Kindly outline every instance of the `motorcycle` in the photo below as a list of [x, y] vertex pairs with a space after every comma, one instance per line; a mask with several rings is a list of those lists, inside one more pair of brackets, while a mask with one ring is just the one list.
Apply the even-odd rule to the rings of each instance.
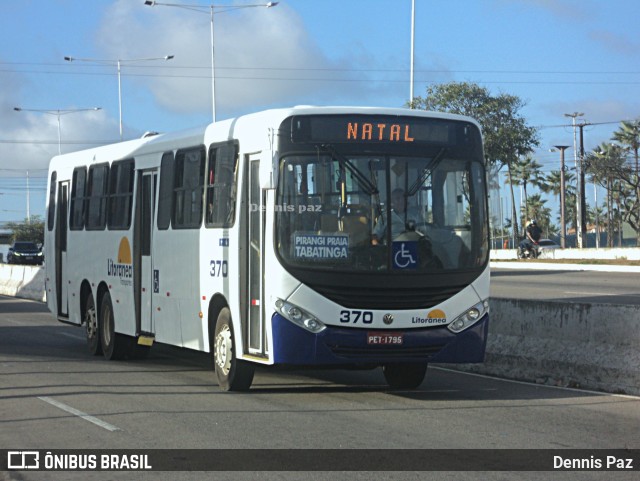
[[536, 241], [534, 244], [529, 246], [525, 248], [519, 247], [517, 253], [518, 259], [536, 259], [540, 256], [539, 245]]

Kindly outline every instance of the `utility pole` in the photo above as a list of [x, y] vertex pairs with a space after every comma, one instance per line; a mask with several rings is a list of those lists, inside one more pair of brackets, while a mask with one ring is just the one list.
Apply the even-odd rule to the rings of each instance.
[[584, 141], [583, 130], [585, 126], [590, 124], [584, 121], [577, 126], [580, 130], [580, 140], [579, 185], [580, 198], [579, 196], [580, 212], [581, 218], [579, 223], [579, 227], [581, 230], [581, 236], [583, 245], [579, 247], [587, 247], [587, 221], [586, 210], [585, 179], [584, 156]]
[[581, 162], [578, 162], [578, 155], [576, 133], [577, 135], [576, 126], [576, 118], [584, 115], [584, 113], [575, 112], [571, 114], [563, 114], [567, 117], [571, 117], [572, 121], [574, 142], [574, 160], [578, 182], [577, 183], [578, 190], [577, 194], [576, 211], [576, 239], [578, 248], [583, 248], [583, 233], [582, 226], [584, 217], [583, 212], [584, 203], [582, 202], [583, 196], [581, 185], [585, 185], [581, 181]]
[[566, 215], [565, 210], [566, 206], [565, 195], [565, 150], [570, 146], [561, 145], [557, 145], [553, 148], [560, 151], [561, 170], [560, 173], [560, 205], [561, 227], [561, 233], [560, 238], [561, 244], [561, 248], [566, 248]]

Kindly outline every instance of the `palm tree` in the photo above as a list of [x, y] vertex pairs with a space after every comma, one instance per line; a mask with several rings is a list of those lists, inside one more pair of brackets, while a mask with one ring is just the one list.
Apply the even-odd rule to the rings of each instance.
[[[616, 144], [603, 143], [594, 149], [587, 157], [586, 167], [593, 180], [606, 188], [607, 194], [606, 204], [607, 206], [607, 243], [608, 247], [613, 247], [614, 227], [614, 220], [612, 216], [614, 215], [614, 192], [618, 192], [618, 198], [621, 190], [620, 186], [616, 186], [616, 174], [621, 171], [625, 162], [622, 147]], [[618, 204], [619, 211], [622, 203], [619, 199]]]
[[[562, 174], [560, 170], [553, 170], [545, 178], [545, 183], [541, 186], [541, 190], [546, 193], [551, 193], [558, 197], [558, 203], [561, 210], [562, 196]], [[564, 188], [565, 192], [565, 196], [575, 194], [575, 189], [572, 185], [575, 177], [573, 173], [567, 171], [564, 176], [565, 184]], [[565, 199], [565, 228], [566, 230], [567, 216], [567, 204]], [[565, 239], [566, 232], [561, 232], [561, 239]]]
[[635, 178], [630, 179], [634, 185], [636, 209], [636, 220], [635, 224], [636, 232], [636, 244], [640, 247], [640, 162], [639, 158], [640, 142], [640, 119], [629, 122], [622, 122], [620, 128], [613, 135], [612, 139], [618, 142], [633, 152], [635, 163]]
[[640, 133], [640, 120], [628, 122], [622, 122], [620, 128], [613, 135], [612, 139], [617, 142], [629, 148], [634, 154], [636, 176], [640, 173], [639, 167]]
[[524, 208], [522, 214], [526, 217], [528, 216], [537, 220], [539, 226], [543, 231], [547, 231], [550, 223], [551, 209], [545, 206], [547, 200], [542, 198], [541, 194], [533, 194], [528, 199], [527, 203]]
[[[571, 226], [574, 230], [574, 232], [577, 231], [577, 196], [575, 192], [566, 195], [565, 200], [566, 205], [565, 214], [565, 221], [567, 227]], [[572, 244], [575, 248], [576, 241], [572, 241]], [[569, 247], [569, 243], [567, 239], [567, 247]]]
[[605, 211], [604, 206], [590, 206], [587, 211], [587, 222], [595, 223], [596, 231], [596, 247], [599, 247], [599, 243], [600, 233], [602, 229], [602, 224], [601, 219], [605, 219]]
[[515, 162], [512, 168], [512, 181], [516, 181], [523, 186], [525, 211], [524, 213], [525, 217], [530, 217], [526, 209], [527, 205], [527, 186], [530, 184], [539, 187], [543, 186], [545, 181], [541, 171], [542, 165], [530, 156], [527, 156]]

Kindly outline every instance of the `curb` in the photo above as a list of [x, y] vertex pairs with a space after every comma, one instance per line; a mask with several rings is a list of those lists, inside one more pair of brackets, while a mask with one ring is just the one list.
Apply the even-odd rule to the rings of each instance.
[[504, 262], [496, 261], [490, 261], [490, 267], [504, 269], [521, 269], [544, 270], [567, 271], [590, 271], [613, 272], [623, 272], [640, 273], [640, 266], [632, 266], [589, 264], [553, 263], [545, 263], [521, 261]]

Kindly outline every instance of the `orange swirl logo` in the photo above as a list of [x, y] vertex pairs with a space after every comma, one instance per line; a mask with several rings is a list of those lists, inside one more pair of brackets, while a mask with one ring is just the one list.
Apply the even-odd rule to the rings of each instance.
[[428, 319], [433, 319], [435, 323], [436, 322], [441, 323], [446, 323], [446, 316], [445, 312], [439, 309], [435, 309], [431, 311], [430, 311], [427, 316]]
[[123, 237], [120, 242], [118, 250], [117, 260], [108, 259], [107, 274], [109, 276], [120, 278], [124, 283], [133, 277], [133, 272], [131, 248], [127, 237]]

